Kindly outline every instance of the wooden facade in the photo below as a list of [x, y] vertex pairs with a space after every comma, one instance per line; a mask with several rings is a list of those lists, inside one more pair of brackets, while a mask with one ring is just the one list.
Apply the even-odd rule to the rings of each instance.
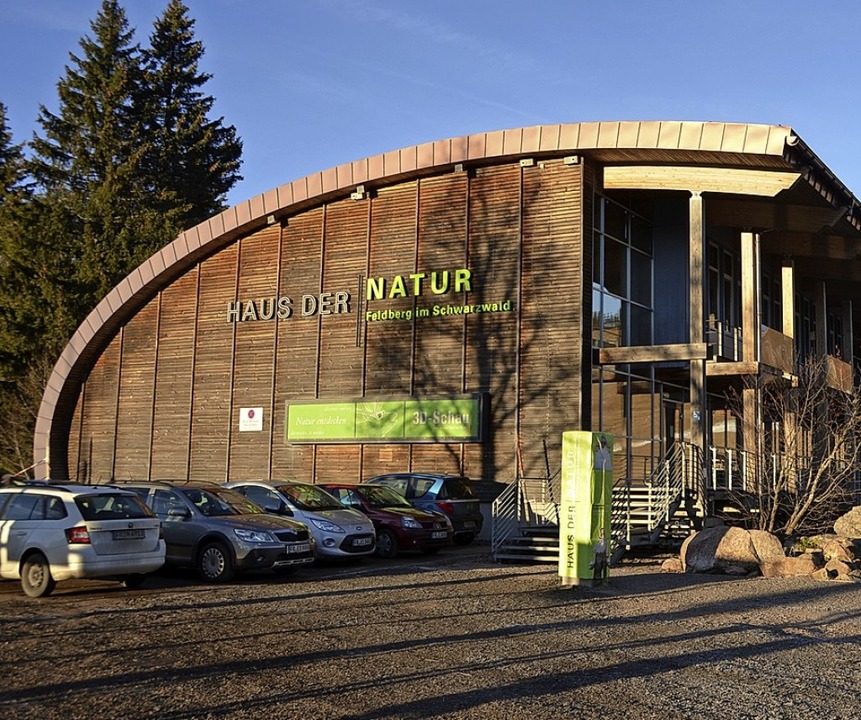
[[[490, 491], [519, 477], [549, 477], [557, 468], [563, 430], [601, 429], [622, 438], [625, 471], [648, 475], [675, 441], [694, 443], [707, 465], [712, 445], [742, 450], [757, 430], [745, 422], [739, 434], [723, 397], [764, 373], [791, 383], [799, 359], [831, 355], [831, 387], [852, 393], [861, 332], [854, 306], [861, 301], [861, 204], [788, 127], [718, 123], [626, 122], [550, 125], [455, 138], [379, 155], [302, 178], [251, 199], [182, 234], [117, 286], [82, 324], [59, 360], [44, 394], [33, 444], [39, 475], [101, 483], [115, 478], [231, 480], [255, 478], [357, 481], [385, 471], [428, 470], [466, 473]], [[486, 432], [470, 442], [287, 442], [288, 405], [305, 401], [482, 397]], [[430, 286], [431, 273], [469, 272], [470, 287]], [[467, 306], [498, 303], [496, 310], [433, 315], [435, 305]], [[400, 276], [402, 289], [378, 298], [365, 292], [372, 280], [391, 284]], [[262, 408], [262, 429], [242, 430], [240, 414]]]
[[[558, 454], [562, 430], [581, 425], [582, 363], [589, 330], [589, 280], [584, 283], [582, 239], [591, 224], [584, 216], [584, 166], [556, 159], [525, 167], [513, 162], [391, 184], [362, 199], [343, 198], [308, 209], [236, 240], [159, 290], [109, 341], [80, 390], [68, 440], [69, 478], [102, 483], [116, 478], [232, 480], [242, 478], [300, 478], [315, 481], [356, 480], [395, 468], [463, 472], [477, 479], [514, 479], [518, 464], [525, 472], [544, 473], [546, 452]], [[290, 444], [285, 441], [286, 408], [290, 402], [313, 399], [455, 396], [484, 392], [490, 431], [482, 443], [344, 443]], [[452, 296], [406, 295], [384, 303], [388, 310], [412, 311], [412, 320], [367, 321], [362, 313], [371, 308], [359, 279], [460, 269], [471, 271], [471, 292]], [[290, 318], [227, 320], [228, 302], [254, 300], [256, 310], [280, 296], [293, 299]], [[442, 300], [471, 304], [510, 301], [511, 311], [418, 318], [415, 310]], [[350, 292], [349, 312], [303, 315], [300, 298], [338, 291]], [[247, 407], [263, 407], [263, 431], [239, 432], [238, 412]]]

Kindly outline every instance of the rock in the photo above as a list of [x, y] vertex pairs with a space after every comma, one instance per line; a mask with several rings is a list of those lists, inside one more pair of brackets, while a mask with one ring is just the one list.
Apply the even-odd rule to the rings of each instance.
[[825, 570], [828, 571], [829, 577], [838, 578], [841, 576], [848, 576], [852, 569], [852, 567], [847, 563], [837, 559], [833, 559], [826, 561]]
[[833, 527], [836, 534], [842, 536], [849, 538], [861, 538], [861, 506], [855, 506], [849, 512], [838, 518]]
[[815, 562], [814, 555], [810, 554], [798, 555], [800, 556], [786, 557], [765, 561], [760, 566], [761, 572], [764, 577], [775, 578], [811, 575], [817, 571], [821, 566]]
[[766, 531], [753, 529], [749, 531], [750, 536], [753, 543], [755, 553], [759, 560], [760, 565], [764, 562], [779, 560], [785, 558], [785, 552], [782, 544], [776, 536]]
[[661, 565], [661, 573], [680, 573], [685, 572], [680, 558], [667, 558]]
[[685, 572], [701, 573], [718, 571], [733, 574], [746, 574], [759, 571], [762, 563], [776, 561], [785, 557], [782, 545], [776, 536], [764, 531], [756, 530], [749, 531], [741, 528], [721, 526], [705, 528], [701, 531], [690, 536], [683, 542], [680, 557]]
[[823, 545], [822, 550], [823, 555], [826, 561], [837, 560], [850, 564], [854, 562], [858, 559], [856, 553], [855, 547], [851, 540], [844, 537], [835, 537]]

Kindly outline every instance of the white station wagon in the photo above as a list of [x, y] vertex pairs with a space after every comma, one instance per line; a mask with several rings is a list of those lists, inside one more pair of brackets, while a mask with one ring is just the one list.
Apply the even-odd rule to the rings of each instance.
[[36, 482], [18, 486], [0, 488], [0, 578], [20, 579], [24, 593], [32, 598], [50, 595], [58, 581], [74, 578], [116, 578], [129, 587], [138, 587], [147, 574], [162, 566], [166, 557], [159, 519], [134, 493], [110, 487]]

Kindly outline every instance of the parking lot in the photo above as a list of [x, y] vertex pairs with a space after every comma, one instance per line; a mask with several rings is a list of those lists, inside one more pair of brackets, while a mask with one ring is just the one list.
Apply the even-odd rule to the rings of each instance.
[[289, 579], [250, 574], [223, 585], [204, 585], [191, 574], [165, 573], [135, 591], [101, 581], [60, 583], [54, 595], [37, 601], [23, 597], [17, 582], [0, 582], [1, 663], [0, 718], [351, 718], [681, 718], [859, 718], [854, 668], [861, 662], [861, 595], [853, 583], [817, 583], [806, 577], [788, 580], [661, 574], [657, 560], [645, 559], [613, 569], [610, 587], [560, 589], [554, 566], [500, 565], [491, 561], [486, 544], [445, 550], [432, 557], [417, 554], [300, 570]]

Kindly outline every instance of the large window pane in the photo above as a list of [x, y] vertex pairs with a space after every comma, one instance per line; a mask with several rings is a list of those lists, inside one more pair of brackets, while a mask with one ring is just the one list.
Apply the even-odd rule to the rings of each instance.
[[627, 283], [628, 271], [627, 250], [626, 246], [605, 237], [604, 248], [604, 287], [610, 292], [621, 297], [627, 296]]
[[635, 215], [631, 215], [631, 244], [635, 247], [650, 255], [652, 254], [652, 239], [651, 226], [646, 223], [643, 219]]
[[649, 345], [653, 343], [652, 326], [652, 314], [650, 310], [634, 305], [629, 305], [630, 321], [630, 345]]
[[618, 240], [623, 241], [627, 240], [626, 225], [628, 215], [622, 207], [612, 202], [607, 201], [604, 205], [605, 207], [605, 224], [604, 229], [606, 234]]
[[602, 315], [601, 306], [602, 294], [593, 288], [592, 299], [592, 347], [601, 347], [601, 325]]
[[624, 344], [624, 339], [622, 321], [622, 300], [606, 294], [603, 296], [602, 339], [602, 346], [607, 347], [616, 347]]
[[650, 258], [636, 251], [632, 250], [630, 254], [631, 262], [631, 300], [642, 305], [651, 307], [652, 303], [652, 264]]

